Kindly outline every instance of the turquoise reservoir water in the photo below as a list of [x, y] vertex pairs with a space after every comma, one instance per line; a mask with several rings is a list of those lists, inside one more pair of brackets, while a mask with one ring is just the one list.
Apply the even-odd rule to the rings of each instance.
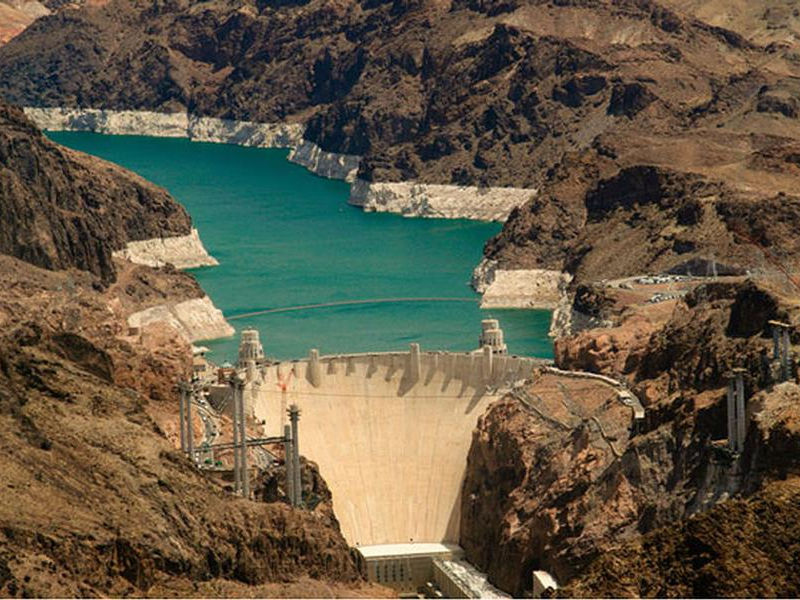
[[[480, 261], [483, 242], [499, 231], [500, 225], [459, 220], [407, 219], [396, 215], [366, 213], [347, 204], [349, 184], [314, 176], [304, 169], [285, 160], [288, 151], [191, 142], [187, 140], [83, 133], [53, 132], [48, 135], [61, 144], [111, 160], [166, 188], [191, 214], [208, 251], [220, 261], [220, 266], [195, 270], [195, 277], [227, 317], [266, 309], [352, 300], [404, 297], [449, 297], [469, 299], [475, 302], [409, 302], [351, 305], [273, 313], [231, 321], [238, 331], [248, 326], [259, 329], [266, 354], [280, 358], [304, 357], [313, 346], [323, 353], [377, 351], [407, 348], [410, 342], [419, 342], [423, 349], [464, 351], [476, 348], [481, 318], [499, 317], [511, 353], [552, 357], [552, 346], [547, 336], [549, 311], [509, 310], [479, 310], [476, 295], [468, 285], [472, 268]], [[238, 337], [202, 343], [211, 349], [214, 362], [235, 359]]]

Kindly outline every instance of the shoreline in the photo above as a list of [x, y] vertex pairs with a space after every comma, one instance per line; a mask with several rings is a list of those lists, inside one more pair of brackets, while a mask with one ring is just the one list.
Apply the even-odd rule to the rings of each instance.
[[537, 189], [505, 187], [492, 187], [462, 186], [446, 184], [431, 184], [414, 181], [400, 182], [370, 182], [357, 178], [352, 183], [349, 204], [362, 207], [366, 212], [387, 212], [399, 214], [406, 217], [442, 218], [453, 219], [462, 218], [483, 221], [505, 222], [512, 210], [522, 205], [537, 194]]
[[483, 309], [498, 308], [544, 309], [552, 311], [549, 335], [552, 338], [559, 337], [568, 327], [565, 315], [571, 312], [571, 304], [567, 289], [573, 277], [568, 273], [556, 270], [540, 269], [501, 269], [495, 260], [484, 257], [473, 271], [470, 283], [474, 290], [482, 295], [480, 306]]
[[[82, 131], [113, 135], [143, 135], [157, 137], [183, 138], [200, 142], [222, 143], [261, 148], [290, 148], [288, 160], [319, 176], [346, 181], [351, 184], [348, 203], [369, 212], [389, 212], [411, 218], [441, 218], [504, 222], [512, 210], [522, 205], [537, 194], [537, 190], [530, 188], [462, 186], [416, 182], [370, 182], [356, 177], [362, 157], [324, 151], [312, 141], [303, 139], [304, 125], [297, 123], [261, 123], [204, 117], [182, 113], [161, 113], [150, 111], [23, 107], [24, 112], [40, 129], [55, 131]], [[486, 267], [487, 259], [483, 258], [473, 273], [471, 285], [482, 297], [482, 308], [531, 308], [556, 310], [563, 301], [559, 273], [542, 270], [500, 270]], [[147, 244], [126, 248], [122, 253], [148, 257], [155, 264], [172, 261], [159, 257], [159, 244], [151, 242]], [[210, 257], [211, 262], [187, 263], [179, 269], [213, 265], [217, 262]], [[551, 336], [555, 325], [555, 317], [551, 322]]]
[[176, 236], [135, 241], [129, 241], [124, 249], [112, 252], [112, 257], [130, 261], [135, 264], [153, 267], [162, 267], [169, 263], [181, 270], [209, 266], [216, 266], [220, 263], [208, 253], [199, 237], [199, 233], [196, 228], [192, 228], [190, 233], [184, 236]]
[[[234, 336], [235, 330], [206, 293], [201, 298], [191, 298], [178, 302], [168, 302], [151, 306], [128, 315], [126, 319], [129, 329], [139, 332], [151, 325], [160, 324], [170, 326], [189, 343]], [[208, 253], [201, 240], [197, 229], [192, 228], [189, 234], [182, 236], [175, 236], [127, 242], [125, 248], [112, 252], [113, 258], [152, 268], [160, 268], [169, 264], [180, 270], [219, 265], [218, 261]]]
[[167, 325], [175, 330], [190, 343], [218, 339], [233, 336], [235, 331], [225, 318], [221, 310], [216, 307], [208, 295], [198, 298], [192, 298], [179, 302], [173, 302], [155, 305], [128, 315], [127, 319], [128, 327], [139, 334], [149, 326], [156, 325]]
[[325, 151], [312, 141], [303, 138], [305, 126], [299, 123], [262, 123], [205, 117], [183, 113], [161, 113], [150, 111], [23, 107], [24, 112], [40, 129], [55, 131], [82, 131], [113, 135], [144, 135], [156, 137], [185, 138], [192, 141], [222, 143], [261, 148], [290, 148], [289, 160], [320, 176], [349, 182], [351, 186], [348, 202], [369, 212], [388, 212], [410, 217], [443, 218], [454, 219], [461, 218], [484, 221], [505, 221], [511, 211], [537, 194], [538, 190], [531, 188], [463, 186], [447, 184], [433, 184], [416, 181], [394, 182], [370, 182], [356, 177], [362, 156]]

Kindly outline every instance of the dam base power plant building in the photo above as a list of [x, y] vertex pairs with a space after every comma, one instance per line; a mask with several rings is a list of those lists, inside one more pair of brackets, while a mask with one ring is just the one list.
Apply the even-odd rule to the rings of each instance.
[[[459, 545], [461, 493], [474, 428], [490, 404], [531, 375], [533, 368], [551, 363], [542, 359], [508, 355], [498, 320], [483, 320], [478, 351], [462, 353], [424, 351], [414, 342], [403, 352], [321, 355], [313, 348], [305, 359], [275, 362], [265, 359], [257, 330], [243, 330], [235, 378], [240, 382], [244, 415], [262, 425], [264, 439], [285, 441], [294, 445], [291, 456], [301, 454], [316, 462], [332, 493], [333, 507], [345, 538], [356, 551], [369, 580], [412, 594], [435, 581], [440, 596], [461, 597], [500, 595], [463, 559]], [[299, 428], [289, 420], [290, 409], [301, 414]]]

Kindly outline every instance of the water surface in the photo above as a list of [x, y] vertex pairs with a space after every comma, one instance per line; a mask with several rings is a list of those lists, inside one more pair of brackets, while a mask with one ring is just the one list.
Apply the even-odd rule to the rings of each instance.
[[[405, 350], [410, 342], [419, 342], [424, 350], [466, 351], [476, 348], [481, 319], [491, 316], [501, 319], [510, 353], [552, 357], [552, 346], [547, 336], [550, 311], [508, 310], [479, 310], [476, 295], [468, 285], [472, 268], [480, 261], [483, 242], [499, 231], [500, 225], [463, 220], [409, 219], [396, 215], [368, 213], [347, 204], [349, 184], [321, 178], [286, 160], [287, 150], [250, 148], [177, 139], [51, 131], [48, 135], [61, 144], [111, 160], [162, 186], [188, 209], [208, 251], [220, 261], [220, 266], [192, 271], [214, 302], [227, 317], [267, 309], [340, 301], [382, 298], [435, 297], [471, 299], [475, 302], [408, 302], [340, 306], [260, 315], [231, 321], [238, 331], [247, 326], [259, 329], [266, 354], [282, 359], [306, 356], [310, 347], [319, 348], [321, 353]], [[206, 342], [214, 362], [236, 359], [237, 337]]]

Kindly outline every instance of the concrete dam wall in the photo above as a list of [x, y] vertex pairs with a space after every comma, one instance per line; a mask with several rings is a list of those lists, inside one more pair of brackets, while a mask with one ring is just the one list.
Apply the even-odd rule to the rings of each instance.
[[300, 452], [318, 464], [333, 494], [334, 508], [346, 540], [353, 546], [423, 542], [459, 543], [460, 496], [473, 429], [489, 404], [515, 382], [527, 378], [534, 367], [543, 364], [542, 360], [493, 354], [488, 347], [477, 353], [420, 352], [414, 343], [409, 352], [319, 356], [314, 351], [304, 360], [250, 368], [245, 401], [256, 419], [266, 421], [264, 435], [281, 435], [288, 420], [286, 409], [295, 402], [301, 409], [299, 442]]

